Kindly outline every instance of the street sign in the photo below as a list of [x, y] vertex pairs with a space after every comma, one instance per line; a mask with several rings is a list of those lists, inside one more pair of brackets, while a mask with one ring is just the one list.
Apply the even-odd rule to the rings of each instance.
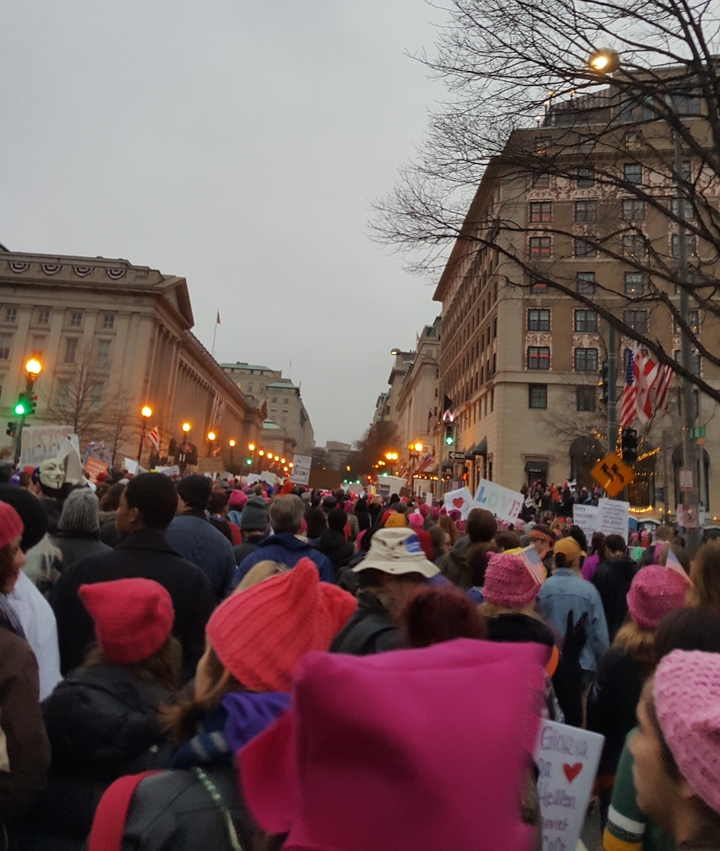
[[461, 461], [465, 461], [465, 453], [460, 451], [452, 451], [448, 454], [451, 460]]
[[680, 491], [692, 491], [693, 487], [693, 472], [692, 468], [680, 468]]
[[706, 436], [706, 427], [701, 425], [700, 427], [692, 428], [690, 431], [691, 435], [691, 439], [697, 440], [698, 439], [704, 439]]
[[631, 469], [614, 453], [610, 453], [591, 470], [591, 477], [613, 498], [634, 480], [634, 475]]

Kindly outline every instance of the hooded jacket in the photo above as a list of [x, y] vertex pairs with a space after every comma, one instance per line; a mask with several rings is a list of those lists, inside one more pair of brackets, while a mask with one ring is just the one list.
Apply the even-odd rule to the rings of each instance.
[[333, 639], [329, 648], [331, 652], [362, 656], [398, 649], [403, 646], [401, 630], [393, 620], [376, 597], [362, 590], [358, 595], [358, 608], [345, 625]]
[[625, 555], [618, 558], [609, 559], [599, 564], [592, 577], [592, 583], [597, 588], [602, 601], [607, 623], [610, 643], [612, 643], [628, 612], [627, 597], [633, 577], [637, 571], [637, 563]]
[[284, 564], [287, 568], [292, 568], [303, 558], [307, 557], [316, 565], [321, 581], [334, 583], [334, 572], [332, 564], [328, 558], [305, 541], [301, 540], [290, 532], [284, 532], [272, 535], [259, 542], [257, 549], [243, 560], [236, 569], [232, 585], [237, 585], [240, 581], [255, 564], [261, 561], [268, 560]]
[[174, 517], [165, 532], [165, 538], [172, 548], [188, 561], [198, 566], [210, 579], [216, 604], [222, 601], [229, 590], [235, 568], [235, 562], [232, 545], [222, 532], [202, 515], [190, 511]]
[[354, 553], [354, 548], [352, 544], [346, 540], [343, 533], [331, 528], [325, 528], [321, 534], [316, 544], [317, 549], [331, 560], [336, 576], [341, 568], [348, 564]]

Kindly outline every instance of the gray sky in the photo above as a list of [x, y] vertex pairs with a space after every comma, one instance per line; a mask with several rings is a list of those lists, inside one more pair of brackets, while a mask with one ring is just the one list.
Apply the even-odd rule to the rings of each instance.
[[222, 316], [215, 349], [218, 360], [262, 363], [287, 373], [291, 361], [319, 442], [356, 440], [369, 424], [377, 395], [387, 387], [392, 347], [413, 348], [417, 331], [440, 311], [428, 284], [405, 273], [399, 259], [368, 240], [369, 201], [392, 189], [398, 167], [423, 137], [429, 108], [445, 93], [421, 65], [404, 54], [432, 48], [443, 13], [418, 0], [282, 0], [275, 2], [160, 0], [5, 0], [0, 31], [0, 241], [12, 250], [122, 258], [188, 278], [198, 338], [210, 349], [217, 308]]

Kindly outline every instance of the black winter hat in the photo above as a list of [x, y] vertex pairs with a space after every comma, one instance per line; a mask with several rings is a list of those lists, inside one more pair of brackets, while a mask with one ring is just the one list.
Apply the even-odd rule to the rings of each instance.
[[204, 510], [207, 506], [208, 501], [212, 488], [212, 483], [210, 479], [204, 475], [194, 474], [180, 480], [176, 487], [179, 495], [188, 507], [198, 510]]
[[42, 502], [32, 494], [22, 488], [8, 484], [0, 484], [0, 501], [10, 504], [17, 512], [23, 522], [24, 529], [21, 541], [21, 549], [25, 553], [40, 540], [48, 529], [48, 514]]

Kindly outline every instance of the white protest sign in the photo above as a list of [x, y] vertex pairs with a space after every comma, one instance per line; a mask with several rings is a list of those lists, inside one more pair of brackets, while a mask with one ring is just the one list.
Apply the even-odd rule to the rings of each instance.
[[155, 471], [163, 474], [167, 476], [176, 476], [180, 474], [179, 467], [177, 464], [172, 466], [160, 466], [155, 468]]
[[461, 519], [466, 519], [472, 507], [472, 495], [468, 488], [461, 488], [461, 489], [450, 491], [444, 495], [444, 506], [448, 513], [452, 510], [459, 510], [461, 515]]
[[598, 502], [598, 526], [597, 530], [606, 535], [614, 534], [622, 536], [627, 544], [628, 538], [629, 516], [629, 502], [600, 498]]
[[312, 460], [312, 456], [295, 455], [293, 459], [293, 466], [290, 477], [290, 481], [296, 484], [307, 485], [309, 481], [310, 471]]
[[254, 474], [252, 473], [247, 475], [246, 484], [248, 487], [253, 485], [258, 482], [260, 478], [259, 474]]
[[542, 827], [542, 848], [557, 851], [575, 851], [582, 829], [605, 737], [598, 734], [550, 721], [542, 721], [535, 749], [535, 760], [539, 770], [538, 787]]
[[57, 457], [65, 441], [66, 436], [73, 434], [72, 426], [47, 425], [49, 426], [25, 426], [22, 431], [21, 442], [21, 455], [20, 464], [21, 468], [27, 466], [38, 467], [41, 461]]
[[478, 505], [472, 507], [480, 507], [490, 511], [497, 518], [511, 524], [516, 522], [524, 503], [524, 496], [518, 492], [513, 491], [490, 481], [482, 479], [479, 484], [475, 499]]
[[597, 506], [586, 504], [574, 504], [573, 509], [573, 520], [574, 524], [580, 527], [590, 541], [593, 534], [598, 530], [600, 508]]
[[425, 504], [431, 507], [432, 507], [433, 503], [433, 493], [428, 491], [425, 495]]

